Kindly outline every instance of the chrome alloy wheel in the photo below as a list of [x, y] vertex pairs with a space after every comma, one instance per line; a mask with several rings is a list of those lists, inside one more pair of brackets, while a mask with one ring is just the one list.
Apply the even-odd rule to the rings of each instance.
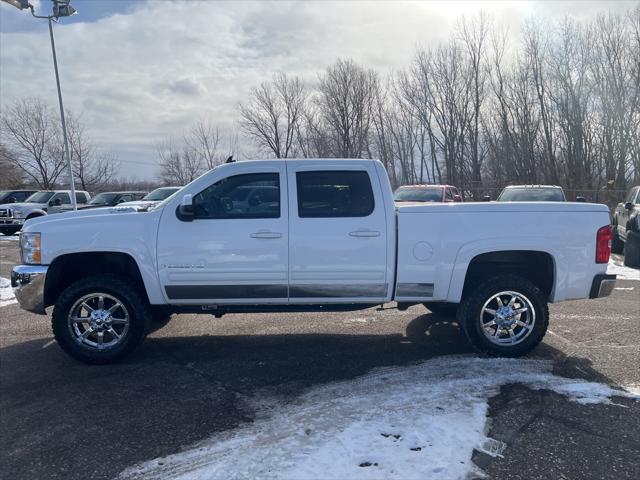
[[480, 326], [486, 338], [494, 344], [505, 346], [512, 346], [521, 343], [533, 330], [536, 319], [535, 309], [531, 301], [523, 294], [512, 291], [504, 291], [492, 295], [484, 304], [480, 313]]
[[85, 348], [100, 350], [112, 348], [121, 342], [126, 336], [129, 330], [130, 318], [128, 311], [122, 302], [113, 296], [103, 293], [92, 293], [82, 297], [76, 301], [70, 311], [68, 318], [68, 328], [74, 339]]

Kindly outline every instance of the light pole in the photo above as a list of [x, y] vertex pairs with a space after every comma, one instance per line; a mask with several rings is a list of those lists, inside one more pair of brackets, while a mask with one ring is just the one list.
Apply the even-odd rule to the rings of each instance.
[[29, 8], [33, 17], [36, 18], [47, 19], [48, 21], [54, 68], [57, 90], [64, 144], [64, 149], [69, 178], [71, 194], [71, 202], [74, 210], [77, 210], [77, 204], [75, 190], [75, 185], [71, 162], [62, 95], [59, 77], [56, 52], [52, 24], [53, 20], [57, 21], [61, 17], [72, 16], [78, 12], [69, 4], [71, 0], [52, 0], [53, 6], [53, 14], [48, 16], [40, 16], [35, 14], [34, 7], [30, 4], [28, 0], [1, 0], [21, 10]]

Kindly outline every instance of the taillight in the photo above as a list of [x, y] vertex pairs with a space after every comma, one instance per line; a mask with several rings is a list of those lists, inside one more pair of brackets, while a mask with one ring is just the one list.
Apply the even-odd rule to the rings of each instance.
[[611, 225], [606, 226], [602, 227], [597, 231], [596, 242], [596, 254], [595, 259], [596, 263], [600, 264], [604, 263], [608, 263], [611, 254], [612, 234]]

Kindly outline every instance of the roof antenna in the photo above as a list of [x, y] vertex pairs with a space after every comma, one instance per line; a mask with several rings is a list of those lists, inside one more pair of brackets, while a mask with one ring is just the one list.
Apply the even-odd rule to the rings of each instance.
[[230, 155], [227, 159], [225, 163], [234, 163], [233, 156], [234, 155]]

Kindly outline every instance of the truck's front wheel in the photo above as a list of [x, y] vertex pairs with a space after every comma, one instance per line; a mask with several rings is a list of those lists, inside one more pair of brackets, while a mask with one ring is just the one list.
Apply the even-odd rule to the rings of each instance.
[[544, 336], [548, 325], [548, 307], [545, 295], [537, 286], [522, 277], [511, 275], [501, 275], [487, 279], [478, 285], [465, 297], [458, 311], [458, 320], [465, 335], [474, 348], [486, 354], [510, 357], [525, 355], [538, 345]]
[[52, 318], [53, 333], [58, 343], [67, 354], [80, 361], [92, 364], [102, 364], [111, 363], [119, 360], [129, 353], [143, 340], [151, 318], [151, 311], [148, 304], [132, 283], [123, 278], [106, 275], [85, 278], [73, 283], [63, 291], [54, 307]]

